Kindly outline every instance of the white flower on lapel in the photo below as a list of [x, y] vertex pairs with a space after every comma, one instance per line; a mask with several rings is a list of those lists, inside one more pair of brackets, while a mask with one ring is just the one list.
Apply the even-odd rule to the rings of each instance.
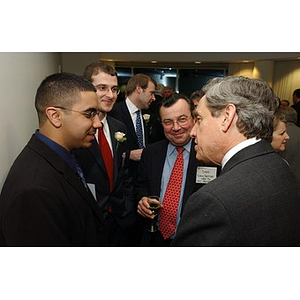
[[143, 119], [144, 119], [146, 123], [148, 123], [150, 119], [150, 114], [143, 114]]
[[117, 142], [120, 143], [124, 142], [127, 138], [125, 137], [125, 133], [121, 132], [115, 132], [114, 136]]
[[127, 137], [126, 139], [125, 133], [121, 132], [115, 132], [114, 137], [117, 142], [117, 144], [116, 148], [118, 149], [119, 145], [125, 141], [126, 141]]

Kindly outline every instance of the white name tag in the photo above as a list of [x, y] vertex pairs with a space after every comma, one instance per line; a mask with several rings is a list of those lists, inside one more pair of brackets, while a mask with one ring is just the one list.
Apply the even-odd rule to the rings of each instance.
[[200, 166], [202, 167], [197, 167], [196, 182], [197, 183], [206, 184], [213, 180], [217, 177], [217, 168], [215, 167], [204, 167]]
[[97, 197], [96, 199], [96, 193], [95, 184], [89, 183], [87, 183], [88, 186], [91, 192], [95, 199], [96, 201]]

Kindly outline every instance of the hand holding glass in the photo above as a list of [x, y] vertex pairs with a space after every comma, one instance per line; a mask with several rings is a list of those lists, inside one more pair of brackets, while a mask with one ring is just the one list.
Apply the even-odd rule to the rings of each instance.
[[157, 231], [157, 227], [156, 223], [157, 221], [157, 217], [159, 213], [160, 207], [161, 209], [161, 204], [158, 196], [151, 196], [147, 197], [149, 198], [148, 202], [150, 206], [149, 210], [150, 209], [151, 210], [154, 217], [155, 218], [151, 219], [150, 223], [147, 229], [148, 231], [153, 233]]

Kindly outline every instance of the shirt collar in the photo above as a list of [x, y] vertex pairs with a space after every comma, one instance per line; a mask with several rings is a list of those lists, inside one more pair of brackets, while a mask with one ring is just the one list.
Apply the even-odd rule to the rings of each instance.
[[39, 130], [36, 130], [35, 132], [35, 136], [44, 143], [61, 157], [69, 166], [72, 170], [76, 171], [76, 162], [73, 156], [68, 150], [63, 147], [46, 136], [40, 133]]
[[247, 147], [256, 143], [260, 141], [262, 139], [258, 138], [254, 137], [255, 138], [250, 138], [238, 144], [229, 150], [225, 155], [222, 160], [221, 164], [222, 168], [225, 166], [225, 165], [230, 159], [232, 157], [238, 152]]
[[126, 98], [126, 104], [131, 114], [133, 114], [138, 110], [139, 110], [131, 101], [129, 98]]
[[[167, 153], [167, 155], [172, 155], [176, 148], [176, 146], [172, 145], [174, 144], [169, 143]], [[191, 145], [192, 139], [190, 139], [190, 141], [186, 144], [183, 146], [187, 152], [190, 152]]]

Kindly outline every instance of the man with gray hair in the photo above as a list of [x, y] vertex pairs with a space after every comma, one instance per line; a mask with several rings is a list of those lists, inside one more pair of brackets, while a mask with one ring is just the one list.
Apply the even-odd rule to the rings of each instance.
[[211, 85], [206, 94], [201, 100], [195, 113], [197, 120], [190, 134], [195, 140], [196, 158], [201, 161], [221, 165], [222, 169], [220, 176], [200, 189], [188, 199], [172, 246], [300, 246], [300, 184], [285, 161], [273, 150], [270, 144], [272, 133], [272, 121], [275, 111], [279, 105], [279, 101], [269, 86], [262, 80], [236, 76], [230, 76], [219, 82]]

